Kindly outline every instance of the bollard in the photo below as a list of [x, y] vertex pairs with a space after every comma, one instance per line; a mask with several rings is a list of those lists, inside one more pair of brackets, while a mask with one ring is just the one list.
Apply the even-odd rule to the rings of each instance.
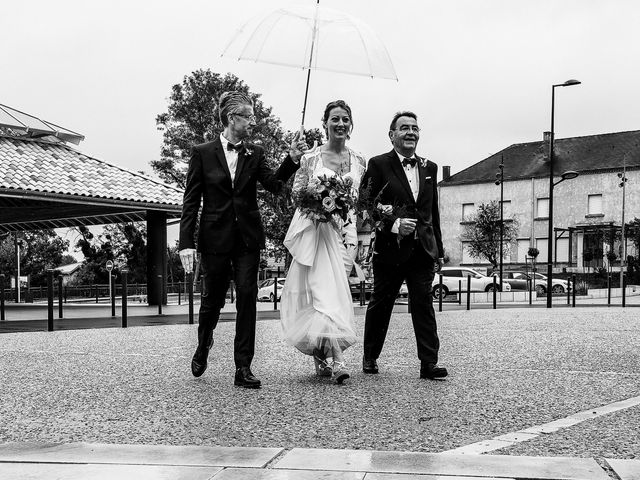
[[495, 276], [493, 276], [493, 309], [496, 309], [497, 307], [496, 302], [497, 304], [497, 291], [496, 293], [497, 287], [497, 280]]
[[360, 306], [364, 306], [365, 304], [366, 297], [365, 288], [365, 282], [364, 280], [360, 282], [360, 289], [359, 298]]
[[3, 321], [6, 319], [5, 316], [5, 276], [4, 274], [0, 274], [0, 320]]
[[610, 306], [611, 304], [611, 273], [607, 274], [607, 306]]
[[[439, 294], [438, 303], [439, 312], [442, 312], [442, 305], [443, 301], [442, 294]], [[439, 274], [439, 285], [442, 285], [443, 279], [443, 278], [442, 274]], [[442, 291], [440, 292], [442, 293]]]
[[115, 280], [116, 276], [114, 275], [109, 275], [109, 281], [111, 286], [110, 290], [111, 294], [111, 316], [114, 317], [116, 316], [116, 289]]
[[128, 323], [127, 312], [127, 301], [128, 289], [127, 280], [128, 272], [126, 269], [121, 271], [122, 295], [122, 328], [127, 328]]
[[181, 296], [182, 284], [179, 280], [178, 283], [178, 305], [181, 305]]
[[53, 276], [54, 272], [53, 270], [47, 270], [47, 289], [48, 311], [48, 316], [47, 331], [54, 331], [53, 320], [53, 312], [54, 292], [54, 288], [53, 284], [54, 280]]
[[188, 308], [189, 316], [189, 324], [194, 324], [194, 310], [193, 287], [193, 272], [188, 272], [187, 275], [187, 286], [188, 298], [189, 310]]
[[529, 305], [532, 305], [532, 297], [533, 293], [532, 286], [532, 281], [529, 277], [527, 280], [529, 295]]
[[278, 296], [277, 289], [278, 291], [278, 287], [277, 276], [274, 280], [274, 310], [277, 310]]
[[[570, 279], [568, 279], [567, 284], [568, 288], [567, 289], [567, 306], [571, 305], [570, 304], [570, 299], [571, 283]], [[575, 286], [574, 287], [575, 289]]]
[[621, 284], [622, 290], [622, 307], [625, 307], [626, 305], [626, 276], [624, 273], [622, 276], [622, 286]]
[[470, 303], [471, 283], [471, 277], [469, 274], [467, 277], [467, 305], [466, 309], [469, 310], [470, 310]]
[[158, 315], [162, 315], [163, 292], [163, 288], [162, 275], [157, 275], [158, 281]]
[[461, 305], [462, 303], [462, 282], [463, 281], [459, 280], [458, 298], [458, 304]]
[[62, 275], [58, 275], [58, 318], [61, 319], [63, 318], [63, 277]]
[[576, 303], [576, 293], [577, 287], [576, 280], [576, 276], [574, 273], [572, 276], [572, 282], [573, 286], [572, 293], [572, 307], [575, 307]]

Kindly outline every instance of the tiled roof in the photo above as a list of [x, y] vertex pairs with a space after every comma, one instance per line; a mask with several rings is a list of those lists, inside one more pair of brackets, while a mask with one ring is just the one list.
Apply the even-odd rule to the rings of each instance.
[[0, 136], [0, 189], [8, 189], [25, 192], [39, 192], [53, 194], [71, 195], [99, 200], [131, 202], [143, 204], [147, 207], [151, 205], [178, 207], [182, 204], [182, 190], [138, 173], [134, 173], [83, 154], [60, 142], [4, 136]]
[[[629, 169], [640, 169], [640, 131], [623, 132], [559, 139], [554, 139], [554, 174], [559, 175], [566, 171], [573, 170], [583, 173], [609, 170], [622, 170], [624, 162]], [[471, 183], [495, 182], [501, 158], [504, 162], [504, 180], [512, 180], [536, 177], [545, 177], [549, 175], [548, 152], [548, 142], [538, 141], [512, 145], [465, 169], [440, 182], [441, 186]]]

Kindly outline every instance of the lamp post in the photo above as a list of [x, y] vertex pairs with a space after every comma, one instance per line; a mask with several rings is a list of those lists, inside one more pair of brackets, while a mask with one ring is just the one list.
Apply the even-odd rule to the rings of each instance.
[[[554, 175], [553, 165], [554, 155], [554, 125], [555, 91], [555, 87], [561, 87], [577, 85], [581, 83], [579, 80], [571, 79], [559, 84], [552, 85], [551, 119], [549, 161], [549, 187], [548, 238], [547, 271], [547, 308], [552, 308], [552, 276], [553, 254], [553, 238], [554, 234], [553, 225], [553, 201]], [[566, 179], [563, 174], [563, 178], [555, 184], [557, 184]], [[574, 178], [573, 176], [567, 178]]]
[[498, 167], [499, 171], [496, 175], [497, 180], [495, 182], [496, 185], [500, 185], [500, 245], [499, 249], [500, 261], [499, 265], [500, 285], [502, 291], [503, 273], [503, 240], [504, 234], [503, 211], [503, 199], [504, 163], [503, 156], [501, 156], [501, 162]]
[[626, 248], [625, 225], [625, 197], [626, 183], [628, 180], [626, 176], [626, 155], [623, 159], [623, 172], [617, 174], [621, 181], [618, 186], [622, 188], [622, 202], [621, 235], [621, 247], [620, 280], [620, 289], [624, 288], [624, 269], [626, 261]]

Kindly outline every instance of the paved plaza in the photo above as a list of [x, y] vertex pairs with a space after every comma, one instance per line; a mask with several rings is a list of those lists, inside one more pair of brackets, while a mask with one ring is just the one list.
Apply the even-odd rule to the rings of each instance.
[[[278, 320], [265, 315], [257, 328], [257, 351], [252, 370], [263, 382], [262, 390], [244, 390], [233, 386], [233, 320], [219, 323], [207, 372], [196, 380], [188, 366], [195, 344], [197, 326], [178, 322], [147, 327], [111, 328], [5, 333], [0, 335], [0, 479], [60, 478], [179, 479], [361, 479], [372, 480], [488, 478], [593, 479], [639, 480], [640, 476], [640, 327], [637, 308], [604, 307], [556, 308], [447, 309], [438, 315], [442, 363], [451, 372], [445, 381], [420, 380], [410, 316], [399, 307], [391, 324], [378, 375], [366, 376], [359, 369], [363, 346], [359, 344], [346, 351], [353, 377], [342, 387], [314, 376], [312, 361], [281, 342]], [[361, 337], [364, 319], [359, 309], [356, 323]]]

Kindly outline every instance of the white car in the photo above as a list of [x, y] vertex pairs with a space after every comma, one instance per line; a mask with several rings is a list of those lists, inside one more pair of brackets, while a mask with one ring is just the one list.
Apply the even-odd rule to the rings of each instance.
[[[467, 277], [471, 276], [471, 283], [470, 288], [471, 292], [491, 292], [494, 288], [494, 277], [490, 277], [482, 274], [473, 269], [465, 267], [444, 267], [438, 272], [436, 272], [432, 285], [432, 291], [434, 298], [445, 297], [447, 294], [461, 291], [466, 293], [467, 287]], [[511, 291], [511, 287], [506, 281], [503, 286], [498, 278], [496, 282], [497, 291]], [[442, 282], [440, 282], [440, 275], [442, 275]]]
[[277, 279], [277, 288], [278, 302], [280, 299], [281, 293], [285, 282], [285, 278], [270, 278], [263, 281], [259, 284], [257, 299], [259, 301], [274, 301], [274, 283]]

